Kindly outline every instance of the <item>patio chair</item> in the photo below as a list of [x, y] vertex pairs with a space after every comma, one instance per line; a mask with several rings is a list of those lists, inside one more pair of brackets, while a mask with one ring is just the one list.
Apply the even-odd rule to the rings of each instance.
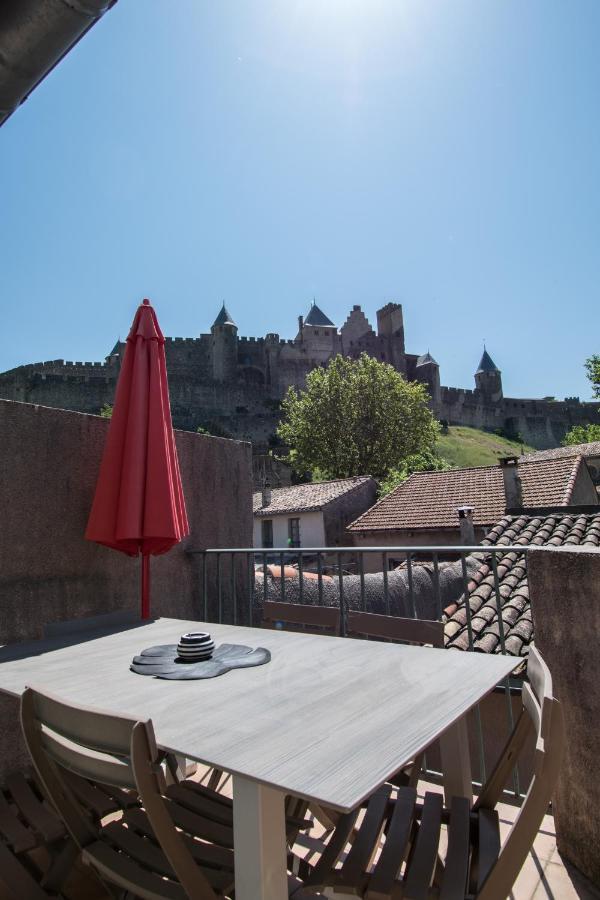
[[299, 626], [295, 630], [302, 630], [312, 633], [328, 633], [338, 636], [340, 632], [340, 608], [332, 607], [289, 603], [272, 601], [264, 601], [263, 606], [261, 627], [268, 628], [279, 628], [287, 626]]
[[[152, 723], [68, 704], [28, 687], [21, 698], [21, 720], [26, 743], [42, 785], [64, 822], [84, 860], [106, 884], [140, 897], [155, 900], [191, 897], [203, 900], [231, 896], [234, 876], [232, 800], [191, 781], [168, 785], [162, 755], [156, 745]], [[110, 797], [115, 792], [136, 798], [136, 802], [122, 809], [119, 815], [107, 821], [100, 817], [102, 798], [95, 794], [98, 816], [88, 814], [92, 803], [90, 791]], [[287, 815], [286, 823], [290, 842], [304, 825], [304, 808], [295, 800], [290, 803], [302, 818]]]
[[44, 801], [34, 780], [21, 773], [13, 773], [0, 790], [0, 890], [1, 896], [23, 900], [44, 900], [48, 895], [45, 890], [54, 892], [59, 890], [77, 855], [77, 849], [70, 839], [62, 821]]
[[[419, 898], [503, 900], [508, 896], [529, 851], [548, 807], [559, 772], [565, 737], [561, 706], [553, 696], [551, 676], [540, 654], [531, 645], [528, 666], [529, 683], [523, 686], [521, 713], [501, 756], [473, 807], [465, 797], [454, 797], [447, 809], [440, 794], [426, 792], [423, 804], [418, 802], [415, 787], [400, 788], [394, 798], [391, 786], [385, 785], [370, 797], [362, 822], [356, 827], [358, 810], [343, 816], [316, 864], [304, 879], [306, 886], [331, 889], [332, 895], [348, 893], [373, 900], [388, 898]], [[497, 804], [520, 754], [530, 737], [535, 738], [535, 764], [533, 777], [523, 804], [505, 840], [501, 843]], [[442, 825], [447, 829], [447, 852], [443, 864], [438, 853]], [[354, 838], [350, 851], [338, 865], [353, 832]]]

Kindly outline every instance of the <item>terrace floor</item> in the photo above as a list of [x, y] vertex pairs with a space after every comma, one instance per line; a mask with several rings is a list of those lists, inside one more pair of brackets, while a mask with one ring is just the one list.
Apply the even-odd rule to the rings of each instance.
[[[510, 896], [512, 900], [600, 900], [600, 892], [574, 867], [565, 862], [557, 851], [553, 816], [548, 814], [544, 819], [540, 830]], [[82, 865], [77, 863], [63, 891], [64, 900], [110, 900], [110, 896], [93, 874]], [[518, 808], [509, 804], [500, 804], [501, 827], [508, 830], [515, 817]], [[426, 791], [441, 792], [441, 786], [421, 781], [419, 785], [419, 792], [422, 796]], [[0, 900], [9, 900], [8, 896], [0, 890]], [[300, 846], [298, 850], [303, 855], [307, 851]], [[223, 788], [227, 792], [228, 784]]]

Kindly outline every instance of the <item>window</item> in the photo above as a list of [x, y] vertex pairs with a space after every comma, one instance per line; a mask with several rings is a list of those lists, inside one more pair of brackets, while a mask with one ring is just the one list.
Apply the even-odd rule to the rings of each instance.
[[261, 524], [262, 526], [262, 546], [265, 548], [273, 548], [273, 520], [263, 519]]
[[288, 521], [288, 545], [292, 547], [300, 547], [300, 518], [290, 518]]

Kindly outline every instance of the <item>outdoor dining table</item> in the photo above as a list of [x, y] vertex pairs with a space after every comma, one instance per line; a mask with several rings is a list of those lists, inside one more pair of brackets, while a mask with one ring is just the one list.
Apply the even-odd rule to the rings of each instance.
[[[40, 641], [10, 645], [0, 649], [0, 690], [18, 697], [29, 684], [73, 703], [153, 720], [158, 744], [165, 751], [232, 773], [236, 894], [237, 900], [276, 900], [287, 896], [284, 796], [291, 794], [348, 813], [431, 742], [440, 737], [446, 795], [473, 796], [465, 714], [521, 662], [517, 658], [262, 629], [162, 618], [120, 630], [80, 632]], [[200, 629], [210, 631], [217, 644], [225, 642], [268, 648], [272, 661], [259, 667], [233, 670], [222, 676], [205, 680], [171, 681], [136, 674], [128, 669], [133, 656], [149, 646], [176, 643], [182, 633]]]

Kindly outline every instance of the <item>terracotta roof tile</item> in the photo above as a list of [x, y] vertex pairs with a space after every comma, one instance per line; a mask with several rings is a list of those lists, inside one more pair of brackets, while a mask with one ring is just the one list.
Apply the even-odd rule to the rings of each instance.
[[[457, 508], [462, 505], [474, 506], [474, 521], [476, 525], [488, 526], [498, 521], [505, 511], [505, 501], [503, 475], [499, 466], [485, 466], [434, 472], [415, 473], [351, 524], [348, 529], [353, 532], [372, 531], [458, 528]], [[525, 463], [525, 457], [518, 467], [523, 489], [523, 501], [526, 508], [568, 505], [582, 458], [569, 456]]]
[[[526, 658], [530, 644], [534, 638], [534, 625], [528, 587], [526, 558], [525, 554], [513, 551], [496, 556], [500, 599], [498, 604], [495, 588], [492, 556], [485, 553], [485, 545], [580, 545], [600, 548], [600, 512], [580, 514], [557, 509], [554, 513], [542, 516], [504, 516], [489, 532], [482, 544], [482, 552], [475, 555], [481, 560], [480, 569], [470, 578], [468, 598], [474, 649], [480, 652], [502, 652], [502, 635], [506, 652]], [[446, 610], [445, 638], [447, 647], [463, 650], [469, 649], [469, 635], [467, 611], [463, 595], [459, 602]]]
[[534, 452], [527, 454], [520, 459], [524, 462], [535, 461], [550, 459], [555, 459], [565, 457], [571, 457], [580, 455], [586, 457], [600, 456], [600, 441], [594, 441], [588, 443], [573, 445]]
[[362, 485], [373, 480], [369, 475], [315, 483], [304, 484], [272, 489], [270, 504], [266, 507], [262, 507], [262, 495], [260, 491], [253, 494], [253, 510], [255, 516], [264, 517], [285, 513], [315, 511], [323, 508], [333, 501]]

